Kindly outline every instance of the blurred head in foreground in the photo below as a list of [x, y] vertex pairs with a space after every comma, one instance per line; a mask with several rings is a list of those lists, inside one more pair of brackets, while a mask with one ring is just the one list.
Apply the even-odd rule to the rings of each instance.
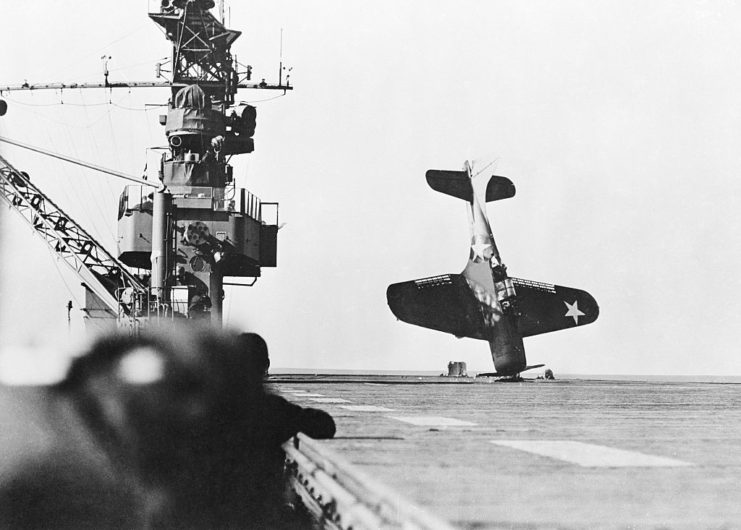
[[195, 472], [196, 467], [213, 468], [215, 460], [225, 451], [235, 451], [230, 445], [242, 445], [262, 431], [257, 424], [263, 393], [261, 378], [253, 369], [249, 353], [242, 351], [235, 335], [218, 333], [209, 327], [165, 327], [147, 331], [136, 337], [113, 335], [100, 339], [87, 354], [74, 362], [68, 377], [58, 390], [72, 398], [83, 418], [105, 445], [120, 457], [138, 466], [144, 477], [154, 480], [177, 479], [179, 475]]
[[[135, 337], [116, 334], [98, 339], [87, 354], [75, 360], [65, 381], [48, 391], [48, 399], [60, 404], [76, 421], [55, 422], [53, 429], [85, 430], [86, 443], [95, 444], [113, 471], [113, 481], [129, 492], [134, 491], [148, 526], [182, 528], [250, 527], [255, 528], [280, 526], [275, 520], [282, 504], [282, 444], [299, 430], [318, 438], [333, 437], [335, 430], [334, 420], [322, 411], [301, 408], [265, 391], [262, 380], [268, 365], [267, 346], [259, 335], [226, 333], [192, 325], [151, 329]], [[49, 474], [37, 471], [26, 478], [42, 482], [49, 480]], [[74, 445], [80, 436], [60, 436]]]

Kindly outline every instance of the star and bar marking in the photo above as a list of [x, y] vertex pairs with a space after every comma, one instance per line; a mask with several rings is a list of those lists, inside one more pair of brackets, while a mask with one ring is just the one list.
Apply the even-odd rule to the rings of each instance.
[[578, 309], [578, 299], [571, 304], [565, 301], [564, 302], [568, 310], [564, 317], [571, 317], [574, 319], [575, 325], [579, 324], [578, 320], [579, 316], [585, 316], [585, 313]]
[[487, 259], [485, 254], [486, 250], [492, 246], [491, 244], [482, 242], [478, 242], [471, 245], [471, 249], [473, 253], [473, 257], [474, 261], [483, 260]]

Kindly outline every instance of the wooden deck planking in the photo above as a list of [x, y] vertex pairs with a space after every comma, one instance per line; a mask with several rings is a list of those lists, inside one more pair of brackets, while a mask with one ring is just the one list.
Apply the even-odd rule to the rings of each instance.
[[[664, 384], [592, 382], [567, 382], [479, 385], [369, 385], [354, 383], [298, 383], [293, 380], [289, 386], [348, 400], [355, 405], [381, 406], [395, 409], [392, 413], [348, 411], [335, 404], [317, 404], [294, 394], [286, 397], [305, 406], [321, 406], [333, 414], [338, 424], [337, 438], [324, 443], [349, 461], [427, 509], [462, 527], [509, 527], [516, 525], [582, 527], [668, 526], [685, 527], [735, 525], [741, 518], [741, 507], [737, 501], [741, 488], [741, 385]], [[668, 468], [656, 467], [588, 468], [490, 443], [494, 440], [572, 440], [688, 462], [692, 467]], [[473, 422], [474, 426], [436, 428], [406, 424], [389, 416], [411, 416], [432, 415]]]

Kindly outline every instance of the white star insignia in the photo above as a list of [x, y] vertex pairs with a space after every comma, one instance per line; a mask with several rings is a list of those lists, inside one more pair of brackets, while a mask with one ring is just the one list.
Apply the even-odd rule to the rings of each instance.
[[490, 248], [491, 244], [479, 242], [471, 245], [471, 249], [473, 252], [473, 257], [474, 261], [486, 259], [485, 253], [486, 249]]
[[572, 305], [564, 301], [564, 302], [568, 309], [567, 313], [563, 316], [568, 317], [573, 317], [575, 324], [578, 325], [578, 316], [585, 316], [585, 313], [578, 309], [578, 301], [575, 301]]

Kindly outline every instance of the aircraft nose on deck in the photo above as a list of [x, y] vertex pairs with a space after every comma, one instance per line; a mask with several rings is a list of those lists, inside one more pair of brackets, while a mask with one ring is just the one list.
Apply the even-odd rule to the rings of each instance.
[[518, 374], [526, 369], [527, 365], [524, 359], [524, 357], [514, 356], [509, 357], [505, 356], [498, 358], [493, 355], [492, 358], [493, 358], [496, 372], [499, 376], [510, 376]]

